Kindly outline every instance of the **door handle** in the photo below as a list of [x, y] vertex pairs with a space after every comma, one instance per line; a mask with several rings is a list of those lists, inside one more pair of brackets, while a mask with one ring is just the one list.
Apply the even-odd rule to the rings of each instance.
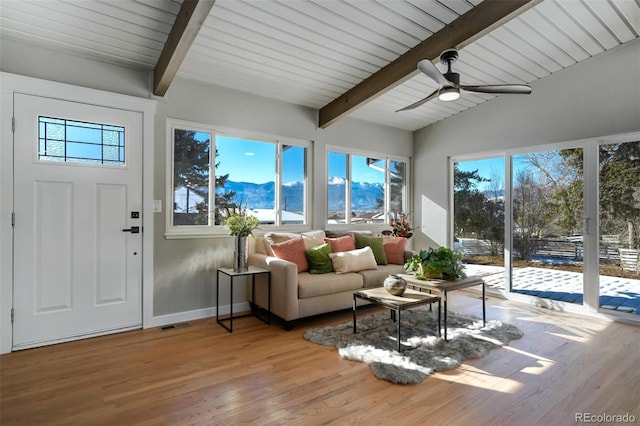
[[130, 232], [133, 234], [141, 233], [140, 232], [140, 227], [138, 226], [132, 226], [132, 227], [128, 229], [124, 229], [121, 231], [126, 232]]

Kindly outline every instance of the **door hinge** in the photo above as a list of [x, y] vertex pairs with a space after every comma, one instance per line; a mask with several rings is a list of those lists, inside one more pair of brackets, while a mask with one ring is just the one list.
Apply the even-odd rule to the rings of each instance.
[[11, 323], [15, 322], [14, 321], [14, 308], [12, 308], [11, 311]]
[[12, 117], [12, 132], [16, 133], [15, 132], [15, 117]]
[[15, 212], [12, 212], [11, 215], [11, 226], [14, 227], [15, 227]]

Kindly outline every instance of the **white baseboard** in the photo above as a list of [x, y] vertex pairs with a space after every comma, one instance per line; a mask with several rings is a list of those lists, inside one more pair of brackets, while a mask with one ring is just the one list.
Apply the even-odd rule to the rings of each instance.
[[[171, 324], [202, 319], [216, 316], [216, 308], [213, 307], [208, 308], [171, 314], [152, 317], [150, 321], [143, 324], [143, 329], [163, 326]], [[245, 312], [251, 309], [248, 302], [243, 302], [233, 305], [233, 313]], [[229, 305], [220, 306], [220, 314], [227, 314], [230, 312]]]

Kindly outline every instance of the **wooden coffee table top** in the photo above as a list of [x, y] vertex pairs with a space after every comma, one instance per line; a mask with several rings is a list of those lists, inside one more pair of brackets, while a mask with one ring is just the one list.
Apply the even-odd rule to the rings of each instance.
[[409, 285], [425, 289], [440, 291], [451, 291], [484, 284], [484, 280], [482, 278], [475, 276], [471, 276], [464, 279], [450, 281], [446, 280], [435, 279], [421, 280], [415, 277], [415, 275], [409, 274], [399, 274]]
[[363, 299], [369, 300], [384, 306], [391, 305], [404, 308], [411, 306], [432, 303], [438, 301], [439, 297], [430, 294], [407, 288], [402, 296], [395, 296], [391, 294], [383, 287], [377, 287], [375, 288], [366, 289], [355, 291], [354, 294]]

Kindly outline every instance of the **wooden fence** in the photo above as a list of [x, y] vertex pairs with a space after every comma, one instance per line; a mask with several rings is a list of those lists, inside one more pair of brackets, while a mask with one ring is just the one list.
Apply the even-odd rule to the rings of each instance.
[[[569, 239], [541, 239], [535, 241], [534, 248], [531, 254], [532, 257], [545, 257], [562, 260], [573, 261], [583, 261], [584, 249], [583, 242], [581, 236]], [[621, 265], [623, 270], [634, 272], [640, 272], [640, 254], [638, 249], [631, 249], [621, 248], [618, 236], [603, 236], [600, 242], [599, 252], [600, 262], [605, 263]], [[462, 250], [466, 255], [489, 255], [491, 246], [489, 241], [465, 238], [460, 238]]]

